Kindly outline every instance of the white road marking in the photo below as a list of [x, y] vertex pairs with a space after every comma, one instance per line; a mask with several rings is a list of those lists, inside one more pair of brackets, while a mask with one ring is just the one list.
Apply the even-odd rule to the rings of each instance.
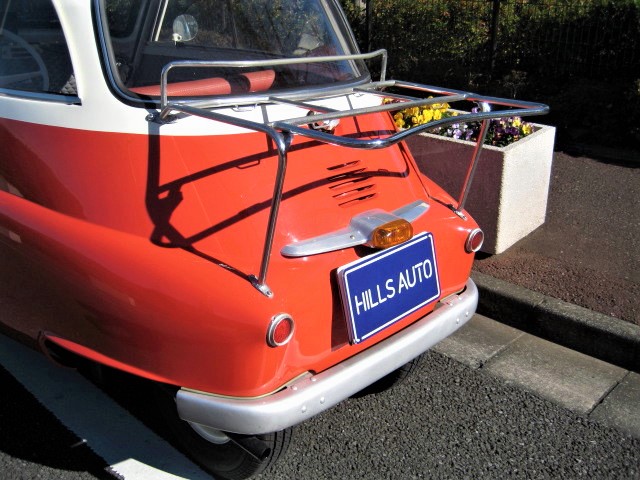
[[212, 479], [206, 473], [127, 412], [98, 388], [75, 371], [58, 367], [52, 364], [42, 355], [27, 348], [7, 337], [0, 335], [0, 363], [12, 375], [69, 429], [86, 442], [90, 448], [107, 462], [112, 470], [127, 480], [176, 480], [180, 479], [199, 480]]

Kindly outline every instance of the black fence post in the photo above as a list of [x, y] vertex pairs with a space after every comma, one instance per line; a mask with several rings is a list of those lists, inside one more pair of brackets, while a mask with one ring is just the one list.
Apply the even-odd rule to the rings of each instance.
[[370, 52], [372, 51], [372, 29], [373, 7], [373, 0], [366, 0], [366, 29], [367, 47], [367, 51]]
[[489, 54], [490, 62], [490, 77], [493, 77], [496, 61], [499, 24], [500, 6], [501, 0], [489, 0], [493, 2], [492, 14], [490, 32], [490, 50]]

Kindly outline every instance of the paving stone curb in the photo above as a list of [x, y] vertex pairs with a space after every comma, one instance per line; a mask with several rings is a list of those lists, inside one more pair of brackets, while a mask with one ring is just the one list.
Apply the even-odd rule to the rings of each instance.
[[491, 276], [474, 271], [471, 275], [479, 290], [480, 296], [478, 307], [478, 313], [531, 334], [632, 371], [640, 372], [640, 326], [629, 323], [510, 283]]

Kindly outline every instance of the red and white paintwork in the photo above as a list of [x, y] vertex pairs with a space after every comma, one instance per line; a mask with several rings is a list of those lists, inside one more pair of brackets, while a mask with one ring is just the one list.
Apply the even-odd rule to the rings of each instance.
[[[90, 2], [54, 0], [70, 48], [78, 89], [78, 104], [0, 96], [0, 239], [8, 281], [36, 282], [48, 305], [27, 324], [5, 319], [9, 326], [35, 340], [44, 336], [51, 341], [88, 358], [144, 377], [195, 390], [236, 397], [254, 397], [272, 393], [307, 371], [320, 372], [406, 327], [433, 308], [431, 304], [359, 345], [350, 345], [334, 271], [359, 257], [354, 248], [301, 258], [285, 258], [279, 253], [283, 245], [345, 227], [354, 215], [377, 207], [390, 211], [422, 198], [430, 204], [429, 211], [413, 224], [414, 232], [433, 232], [443, 297], [464, 289], [474, 256], [463, 251], [468, 233], [478, 226], [470, 219], [463, 220], [442, 204], [453, 200], [419, 171], [403, 143], [380, 151], [339, 148], [296, 137], [292, 146], [267, 282], [275, 296], [263, 296], [245, 277], [258, 272], [278, 158], [266, 135], [195, 117], [161, 125], [147, 121], [148, 110], [126, 104], [115, 96], [105, 77], [95, 38]], [[336, 135], [370, 132], [372, 137], [394, 129], [390, 116], [385, 113], [340, 121]], [[296, 327], [292, 340], [284, 347], [270, 348], [264, 339], [270, 320], [281, 312], [293, 316]], [[268, 106], [269, 120], [302, 116], [307, 112], [292, 106]], [[226, 113], [262, 122], [261, 109]], [[356, 106], [380, 102], [375, 96], [353, 96]], [[362, 178], [367, 195], [354, 188], [353, 180]]]

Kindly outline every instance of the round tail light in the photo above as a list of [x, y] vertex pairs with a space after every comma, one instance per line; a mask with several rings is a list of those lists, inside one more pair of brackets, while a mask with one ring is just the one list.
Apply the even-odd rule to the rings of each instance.
[[270, 322], [267, 332], [267, 344], [272, 347], [277, 347], [282, 346], [288, 343], [292, 337], [294, 330], [294, 321], [288, 314], [277, 314]]
[[484, 239], [484, 234], [481, 229], [477, 228], [477, 229], [472, 230], [469, 234], [465, 243], [465, 251], [468, 253], [473, 253], [478, 251], [482, 246]]

